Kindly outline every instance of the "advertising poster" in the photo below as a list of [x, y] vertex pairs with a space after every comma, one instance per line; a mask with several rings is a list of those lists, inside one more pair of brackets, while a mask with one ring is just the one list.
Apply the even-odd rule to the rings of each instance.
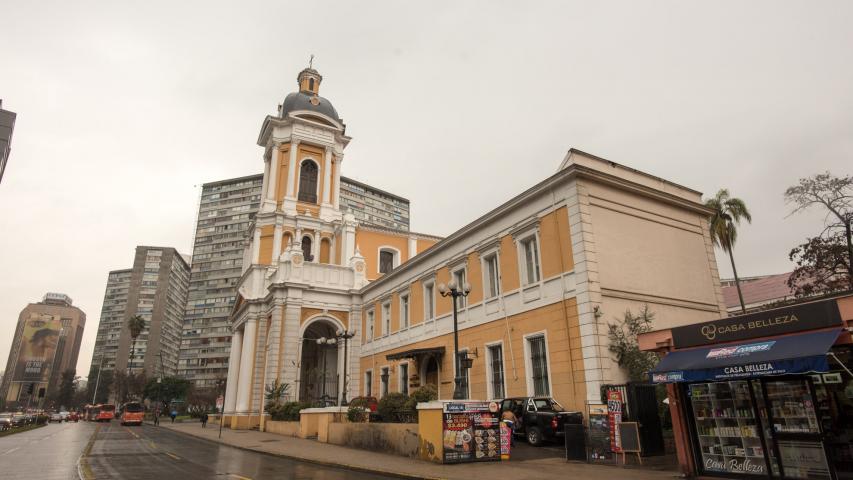
[[606, 461], [612, 459], [611, 452], [611, 435], [608, 406], [606, 405], [589, 405], [588, 409], [589, 429], [589, 460], [594, 461]]
[[621, 440], [619, 437], [619, 432], [616, 427], [622, 420], [622, 414], [623, 400], [621, 391], [615, 390], [608, 390], [607, 397], [608, 420], [609, 424], [610, 442], [611, 451], [617, 453], [621, 453]]
[[444, 463], [459, 463], [479, 461], [500, 461], [501, 454], [499, 417], [497, 404], [486, 402], [452, 402], [444, 405], [443, 414], [443, 437]]
[[50, 378], [50, 372], [56, 352], [62, 326], [60, 318], [48, 315], [34, 315], [26, 320], [21, 341], [21, 346], [13, 380], [19, 382], [26, 382], [47, 383]]
[[501, 460], [510, 460], [511, 449], [512, 439], [512, 430], [506, 423], [500, 422], [500, 433], [501, 455]]

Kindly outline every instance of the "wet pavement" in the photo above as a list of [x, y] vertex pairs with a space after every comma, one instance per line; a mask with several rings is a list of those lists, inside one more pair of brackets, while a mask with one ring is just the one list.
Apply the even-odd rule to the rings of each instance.
[[95, 430], [95, 424], [81, 422], [77, 423], [68, 423], [50, 424], [33, 430], [0, 437], [0, 478], [17, 479], [62, 480], [78, 479], [77, 462]]
[[[196, 480], [217, 478], [251, 480], [280, 478], [287, 479], [348, 480], [374, 480], [394, 478], [385, 476], [328, 467], [247, 451], [194, 438], [162, 428], [149, 425], [138, 427], [123, 427], [116, 422], [100, 424], [90, 450], [84, 459], [85, 464], [82, 469], [85, 478], [133, 480], [174, 478], [182, 480]], [[43, 478], [36, 475], [26, 478]]]

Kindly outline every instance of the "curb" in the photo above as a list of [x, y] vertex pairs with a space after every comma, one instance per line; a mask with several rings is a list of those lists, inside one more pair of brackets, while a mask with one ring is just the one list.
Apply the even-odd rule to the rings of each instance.
[[196, 439], [215, 444], [228, 446], [237, 449], [285, 459], [318, 465], [332, 468], [343, 469], [366, 473], [371, 473], [400, 478], [416, 480], [447, 480], [442, 477], [431, 477], [384, 470], [328, 461], [307, 458], [281, 453], [269, 452], [231, 444], [225, 442], [217, 439], [210, 439], [166, 427], [163, 427], [170, 431]]

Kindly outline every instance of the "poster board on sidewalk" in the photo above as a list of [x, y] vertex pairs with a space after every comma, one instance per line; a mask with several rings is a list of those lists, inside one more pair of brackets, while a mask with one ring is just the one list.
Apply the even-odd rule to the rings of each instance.
[[498, 407], [495, 402], [446, 402], [443, 407], [443, 463], [462, 463], [484, 461], [501, 461], [500, 429]]
[[593, 462], [600, 462], [613, 461], [615, 456], [610, 449], [610, 430], [609, 417], [607, 405], [601, 404], [588, 405], [588, 413], [587, 417], [589, 421], [587, 460]]
[[624, 465], [625, 461], [625, 453], [635, 453], [637, 454], [640, 465], [642, 465], [641, 451], [641, 446], [639, 432], [639, 426], [637, 422], [621, 422], [617, 424], [617, 428], [621, 442], [621, 451]]

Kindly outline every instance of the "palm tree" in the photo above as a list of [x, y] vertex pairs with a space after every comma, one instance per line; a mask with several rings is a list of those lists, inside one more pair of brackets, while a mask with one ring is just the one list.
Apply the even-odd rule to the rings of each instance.
[[710, 233], [713, 243], [729, 255], [739, 299], [743, 313], [746, 313], [744, 301], [740, 286], [732, 250], [737, 238], [737, 228], [742, 218], [751, 224], [751, 215], [742, 199], [730, 197], [728, 189], [720, 189], [715, 196], [705, 202], [705, 206], [715, 211], [710, 220]]
[[132, 349], [130, 353], [130, 358], [128, 362], [128, 375], [131, 371], [131, 365], [134, 353], [135, 353], [135, 347], [138, 336], [140, 335], [146, 326], [145, 321], [141, 316], [137, 315], [130, 317], [127, 321], [127, 326], [130, 331], [130, 334], [132, 338]]

